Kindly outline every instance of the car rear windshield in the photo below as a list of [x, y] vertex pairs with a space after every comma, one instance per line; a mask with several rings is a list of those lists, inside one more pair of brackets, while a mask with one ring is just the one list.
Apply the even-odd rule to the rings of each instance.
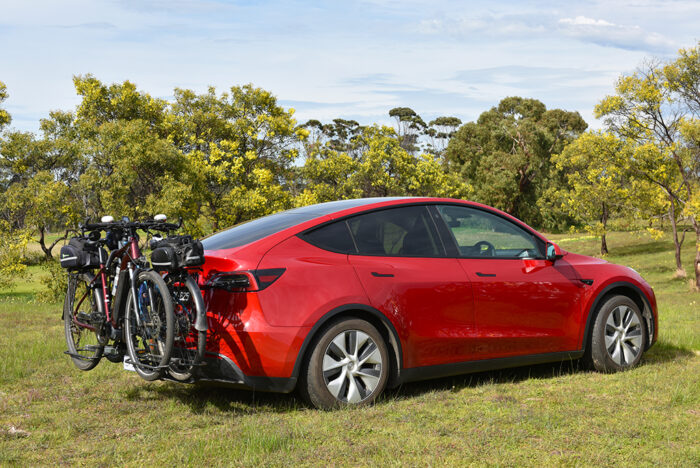
[[318, 217], [320, 215], [313, 213], [300, 213], [282, 212], [243, 223], [214, 234], [202, 240], [203, 245], [205, 250], [215, 250], [228, 249], [242, 246], [261, 239], [265, 237], [293, 226]]

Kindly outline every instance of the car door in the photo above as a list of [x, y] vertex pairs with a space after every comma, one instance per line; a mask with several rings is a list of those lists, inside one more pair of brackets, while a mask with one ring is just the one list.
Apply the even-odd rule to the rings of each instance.
[[404, 368], [465, 361], [474, 353], [469, 348], [470, 339], [474, 333], [473, 300], [471, 286], [457, 259], [447, 257], [434, 223], [425, 204], [372, 211], [346, 220], [359, 253], [348, 257], [365, 289], [372, 306], [387, 316], [394, 323], [402, 343]]
[[580, 307], [583, 285], [574, 269], [563, 259], [552, 262], [544, 259], [544, 241], [520, 225], [494, 212], [464, 205], [445, 205], [435, 207], [444, 223], [440, 231], [453, 242], [461, 265], [472, 284], [475, 304], [476, 346], [480, 359], [576, 350], [579, 346], [578, 341], [582, 315]]

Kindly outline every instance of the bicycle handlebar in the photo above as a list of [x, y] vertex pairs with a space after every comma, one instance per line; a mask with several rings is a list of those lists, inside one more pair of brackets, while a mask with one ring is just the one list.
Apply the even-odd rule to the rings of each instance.
[[182, 225], [182, 219], [180, 216], [178, 224], [152, 220], [146, 221], [118, 221], [94, 223], [89, 223], [88, 220], [79, 227], [81, 231], [106, 231], [120, 229], [124, 230], [129, 229], [137, 230], [135, 229], [154, 230], [166, 232], [179, 229]]

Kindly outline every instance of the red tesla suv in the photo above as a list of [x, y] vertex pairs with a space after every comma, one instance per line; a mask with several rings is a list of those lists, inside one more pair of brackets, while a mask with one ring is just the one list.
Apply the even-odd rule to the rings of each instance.
[[610, 372], [634, 367], [657, 337], [657, 306], [653, 290], [636, 271], [595, 258], [565, 252], [541, 234], [506, 213], [478, 203], [441, 198], [375, 198], [338, 201], [289, 210], [232, 227], [203, 240], [206, 258], [200, 281], [208, 311], [207, 361], [199, 377], [264, 391], [289, 392], [296, 388], [311, 404], [321, 408], [372, 402], [386, 388], [405, 382], [500, 368], [582, 358], [599, 371]]

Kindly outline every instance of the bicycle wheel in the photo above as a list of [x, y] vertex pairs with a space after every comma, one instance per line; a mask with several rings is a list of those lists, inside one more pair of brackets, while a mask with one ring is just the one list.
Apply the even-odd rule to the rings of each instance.
[[[172, 348], [174, 331], [173, 304], [164, 281], [155, 271], [139, 271], [136, 276], [134, 288], [129, 290], [124, 327], [128, 355], [138, 375], [144, 379], [150, 381], [160, 378], [169, 362]], [[137, 291], [137, 298], [133, 297], [133, 289]]]
[[69, 277], [63, 311], [64, 331], [69, 354], [74, 365], [79, 369], [85, 371], [91, 370], [98, 365], [102, 356], [105, 344], [98, 333], [102, 325], [102, 318], [96, 305], [95, 296], [87, 281], [81, 274], [71, 273]]
[[206, 341], [206, 330], [202, 331], [195, 328], [196, 319], [205, 313], [201, 291], [193, 278], [189, 276], [167, 276], [166, 280], [174, 302], [175, 331], [172, 355], [168, 372], [175, 380], [186, 381], [191, 378], [196, 368], [202, 361], [204, 357]]

